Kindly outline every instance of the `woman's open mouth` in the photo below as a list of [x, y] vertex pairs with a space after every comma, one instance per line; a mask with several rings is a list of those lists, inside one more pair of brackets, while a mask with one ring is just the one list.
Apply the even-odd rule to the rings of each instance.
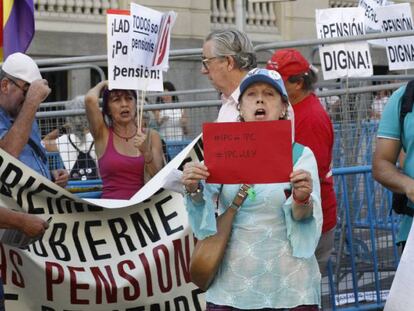
[[255, 111], [255, 115], [256, 119], [263, 119], [265, 117], [266, 113], [265, 109], [260, 108]]
[[130, 113], [129, 111], [121, 111], [121, 113], [120, 113], [122, 117], [127, 117], [131, 114]]

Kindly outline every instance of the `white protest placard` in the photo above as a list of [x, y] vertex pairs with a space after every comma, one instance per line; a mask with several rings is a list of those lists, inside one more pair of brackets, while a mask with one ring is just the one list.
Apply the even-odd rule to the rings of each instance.
[[149, 68], [147, 66], [137, 65], [133, 62], [131, 62], [129, 57], [130, 51], [130, 32], [132, 28], [132, 20], [128, 10], [107, 10], [107, 47], [109, 89], [122, 89], [163, 91], [163, 79], [162, 70]]
[[358, 7], [364, 9], [365, 22], [366, 30], [369, 29], [376, 31], [380, 31], [381, 26], [379, 21], [377, 15], [376, 11], [378, 7], [384, 6], [387, 4], [387, 0], [359, 0]]
[[131, 2], [131, 7], [132, 28], [130, 34], [131, 41], [130, 39], [131, 52], [130, 57], [131, 61], [138, 65], [142, 65], [154, 69], [160, 69], [164, 71], [168, 70], [168, 60], [171, 30], [176, 18], [176, 13], [173, 12], [163, 13]]
[[131, 52], [130, 57], [131, 61], [138, 65], [144, 65], [142, 66], [152, 67], [153, 57], [155, 51], [158, 38], [159, 29], [162, 17], [162, 13], [144, 6], [133, 3], [131, 3], [130, 6], [132, 22], [132, 26], [130, 34], [131, 40], [130, 39]]
[[366, 77], [372, 75], [372, 65], [370, 53], [366, 48], [366, 43], [351, 43], [353, 44], [344, 43], [338, 44], [328, 45], [320, 48], [320, 55], [323, 71], [323, 75], [325, 80], [341, 78], [342, 77]]
[[[392, 70], [401, 70], [414, 68], [414, 37], [403, 37], [384, 39], [387, 54], [389, 69]], [[392, 32], [413, 30], [413, 22], [410, 4], [406, 3], [390, 5], [378, 9], [377, 12], [378, 19], [380, 20], [382, 32]]]
[[[319, 50], [324, 79], [326, 80], [347, 77], [365, 77], [373, 75], [373, 67], [369, 47], [367, 42], [352, 42], [338, 44], [324, 45], [320, 46]], [[335, 8], [333, 9], [316, 10], [316, 27], [318, 38], [326, 38], [343, 37], [365, 35], [364, 14], [363, 8]]]
[[175, 22], [176, 16], [175, 12], [170, 11], [170, 12], [164, 14], [161, 21], [159, 35], [156, 48], [154, 55], [153, 62], [153, 68], [159, 68], [164, 71], [168, 70], [169, 53], [171, 32], [173, 26]]
[[409, 234], [396, 272], [391, 286], [390, 292], [385, 305], [384, 311], [391, 311], [414, 310], [413, 287], [414, 289], [414, 275], [412, 271], [414, 264], [414, 226], [412, 226]]

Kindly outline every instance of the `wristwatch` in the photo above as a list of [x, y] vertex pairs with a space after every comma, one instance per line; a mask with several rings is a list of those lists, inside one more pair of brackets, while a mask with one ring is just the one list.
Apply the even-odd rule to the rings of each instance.
[[237, 193], [229, 207], [237, 211], [238, 211], [248, 195], [248, 191], [251, 187], [251, 185], [247, 184], [242, 184], [239, 189]]
[[197, 196], [203, 192], [204, 188], [201, 182], [199, 182], [197, 188], [194, 192], [189, 192], [186, 187], [187, 186], [183, 186], [184, 188], [184, 194], [189, 196], [192, 197], [192, 198]]

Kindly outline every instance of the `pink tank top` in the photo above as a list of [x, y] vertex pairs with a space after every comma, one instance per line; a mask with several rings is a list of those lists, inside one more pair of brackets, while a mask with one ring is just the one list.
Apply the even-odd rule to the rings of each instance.
[[123, 155], [116, 151], [113, 142], [113, 129], [109, 127], [109, 134], [107, 146], [104, 154], [98, 160], [100, 174], [103, 185], [103, 189], [101, 198], [114, 199], [129, 199], [144, 186], [144, 156], [139, 156], [135, 157]]

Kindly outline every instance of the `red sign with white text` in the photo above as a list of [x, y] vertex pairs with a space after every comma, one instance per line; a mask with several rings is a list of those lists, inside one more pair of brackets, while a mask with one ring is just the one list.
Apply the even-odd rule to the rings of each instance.
[[267, 183], [289, 182], [289, 176], [293, 169], [292, 156], [292, 143], [291, 122], [287, 120], [281, 120], [277, 121], [243, 122], [208, 123], [203, 124], [203, 134], [204, 156], [205, 164], [208, 168], [210, 175], [206, 182], [212, 183], [235, 184], [248, 183], [252, 184]]

